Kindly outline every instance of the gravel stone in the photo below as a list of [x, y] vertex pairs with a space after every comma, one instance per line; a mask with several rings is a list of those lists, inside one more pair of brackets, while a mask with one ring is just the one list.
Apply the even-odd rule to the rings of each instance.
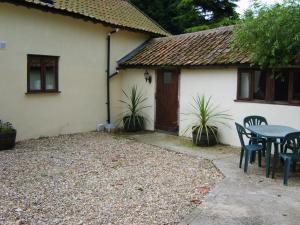
[[90, 132], [78, 134], [28, 140], [17, 143], [15, 150], [4, 151], [0, 152], [0, 177], [1, 181], [0, 190], [0, 224], [35, 224], [39, 225], [50, 224], [92, 224], [131, 225], [176, 224], [195, 207], [201, 203], [204, 197], [213, 186], [224, 177], [209, 160], [191, 157], [156, 147], [113, 136], [103, 133]]

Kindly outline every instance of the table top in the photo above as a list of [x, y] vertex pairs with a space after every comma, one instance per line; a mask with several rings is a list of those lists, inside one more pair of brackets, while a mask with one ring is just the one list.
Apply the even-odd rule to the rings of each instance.
[[250, 126], [245, 129], [247, 129], [253, 133], [254, 133], [261, 137], [272, 138], [283, 138], [288, 134], [294, 132], [298, 132], [300, 131], [287, 126], [275, 125], [260, 125], [258, 126]]

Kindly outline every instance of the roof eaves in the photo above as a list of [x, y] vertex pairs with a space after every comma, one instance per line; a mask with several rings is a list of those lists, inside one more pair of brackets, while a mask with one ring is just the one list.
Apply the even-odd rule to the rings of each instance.
[[102, 20], [93, 16], [81, 14], [78, 13], [67, 9], [63, 9], [57, 8], [50, 4], [39, 2], [40, 3], [31, 2], [20, 0], [13, 0], [15, 1], [7, 0], [0, 0], [0, 3], [3, 2], [12, 4], [17, 5], [26, 6], [24, 7], [32, 8], [47, 12], [51, 12], [51, 13], [64, 15], [79, 19], [81, 19], [85, 21], [90, 21], [94, 23], [100, 23], [105, 26], [113, 27], [114, 28], [118, 28], [130, 31], [140, 32], [148, 34], [150, 34], [155, 37], [163, 37], [168, 36], [171, 34], [168, 32], [160, 26], [159, 26], [162, 30], [166, 32], [167, 33], [150, 31], [145, 29], [130, 27], [132, 26], [124, 26], [116, 23], [108, 22], [104, 20]]
[[123, 57], [119, 60], [116, 62], [120, 65], [124, 63], [129, 60], [129, 59], [133, 57], [140, 51], [147, 46], [147, 44], [152, 40], [150, 39], [144, 42], [139, 46]]
[[251, 65], [248, 63], [231, 63], [227, 64], [215, 64], [197, 65], [193, 65], [171, 64], [151, 65], [139, 64], [131, 65], [133, 64], [126, 65], [128, 64], [122, 64], [117, 68], [122, 69], [146, 69], [144, 68], [153, 69], [169, 68], [186, 69], [207, 69], [226, 68], [247, 68]]

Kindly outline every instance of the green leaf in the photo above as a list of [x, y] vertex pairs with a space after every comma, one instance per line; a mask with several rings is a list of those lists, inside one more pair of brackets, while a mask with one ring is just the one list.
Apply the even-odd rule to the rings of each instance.
[[124, 112], [120, 114], [120, 117], [119, 122], [120, 124], [124, 117], [125, 119], [124, 123], [129, 124], [133, 123], [133, 126], [142, 125], [147, 118], [144, 115], [144, 109], [151, 107], [152, 106], [146, 105], [143, 104], [149, 99], [143, 95], [142, 90], [138, 89], [137, 85], [133, 85], [129, 90], [127, 93], [125, 90], [122, 90], [125, 99], [119, 100], [125, 107]]
[[219, 110], [219, 106], [214, 105], [212, 102], [212, 97], [206, 98], [205, 95], [197, 95], [193, 98], [193, 102], [190, 104], [191, 108], [191, 112], [182, 113], [192, 119], [192, 122], [184, 129], [183, 134], [185, 134], [189, 131], [196, 132], [196, 143], [203, 133], [207, 136], [208, 143], [209, 141], [209, 133], [212, 133], [217, 141], [218, 141], [217, 133], [215, 128], [219, 125], [230, 126], [225, 121], [232, 120], [232, 116], [228, 112], [227, 110]]
[[280, 4], [276, 4], [269, 6], [264, 5], [256, 1], [252, 7], [252, 9], [247, 12], [242, 20], [236, 25], [232, 42], [232, 46], [237, 52], [249, 55], [253, 66], [258, 66], [264, 69], [270, 69], [286, 67], [293, 65], [299, 65], [300, 46], [300, 42], [299, 38], [300, 34], [300, 1], [287, 0]]

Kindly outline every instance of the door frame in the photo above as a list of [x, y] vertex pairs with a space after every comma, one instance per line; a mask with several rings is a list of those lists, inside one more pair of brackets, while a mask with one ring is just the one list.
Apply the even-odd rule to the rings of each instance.
[[[155, 69], [155, 87], [154, 98], [155, 102], [154, 115], [154, 130], [163, 132], [170, 133], [177, 135], [179, 135], [179, 130], [181, 129], [179, 128], [180, 122], [179, 124], [180, 118], [180, 99], [181, 81], [181, 70], [176, 68], [175, 69], [169, 68], [171, 69], [165, 68], [158, 68], [160, 69]], [[172, 71], [170, 72], [176, 71], [178, 76], [178, 81], [177, 100], [177, 110], [176, 108], [177, 116], [177, 123], [178, 131], [176, 132], [170, 132], [162, 130], [156, 128], [157, 116], [157, 111], [158, 107], [157, 102], [157, 92], [158, 84], [157, 86], [158, 81], [158, 77], [159, 71]]]

